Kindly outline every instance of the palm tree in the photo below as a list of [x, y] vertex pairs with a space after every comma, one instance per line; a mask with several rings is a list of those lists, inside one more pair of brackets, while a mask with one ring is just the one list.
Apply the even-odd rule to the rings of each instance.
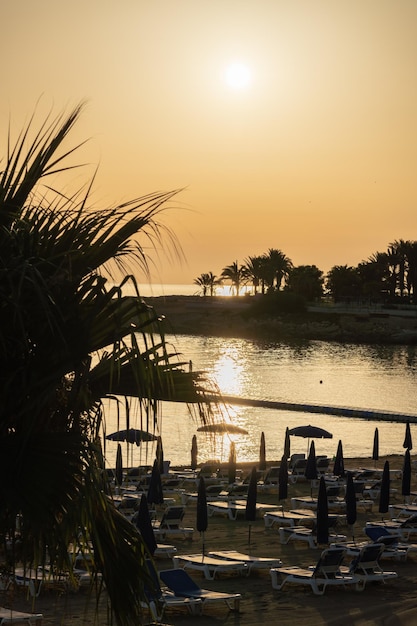
[[[125, 396], [139, 399], [147, 428], [158, 423], [161, 400], [188, 401], [202, 419], [210, 419], [211, 405], [205, 402], [203, 378], [170, 358], [160, 321], [155, 311], [141, 299], [135, 278], [126, 272], [130, 263], [147, 272], [147, 258], [139, 240], [159, 242], [165, 231], [175, 244], [175, 239], [158, 220], [164, 206], [177, 192], [152, 194], [111, 208], [93, 211], [88, 207], [90, 186], [69, 198], [44, 184], [46, 177], [71, 169], [66, 160], [81, 146], [63, 147], [82, 110], [82, 104], [68, 115], [46, 120], [33, 136], [33, 117], [12, 148], [9, 144], [0, 178], [0, 369], [1, 373], [0, 432], [0, 536], [14, 541], [16, 516], [21, 516], [20, 555], [25, 565], [34, 567], [47, 563], [53, 568], [70, 570], [69, 544], [88, 552], [91, 544], [95, 567], [102, 574], [115, 622], [121, 626], [139, 623], [146, 576], [144, 543], [135, 527], [117, 511], [106, 495], [101, 440], [104, 427], [102, 401], [104, 397]], [[125, 277], [114, 287], [106, 278], [116, 267]], [[128, 281], [135, 290], [135, 297], [123, 296], [123, 288]], [[17, 556], [15, 552], [8, 556], [14, 568]]]
[[275, 289], [280, 290], [283, 279], [287, 278], [293, 265], [291, 260], [280, 250], [270, 248], [265, 256], [267, 276], [268, 276], [268, 283], [269, 289]]
[[245, 279], [252, 284], [254, 291], [254, 295], [256, 295], [259, 286], [263, 284], [263, 280], [264, 256], [249, 256], [244, 262], [244, 267]]
[[230, 265], [223, 268], [221, 276], [223, 279], [230, 280], [232, 284], [232, 290], [234, 289], [237, 296], [239, 296], [241, 286], [245, 281], [245, 270], [244, 266], [239, 266], [238, 262], [236, 261]]
[[211, 297], [214, 296], [216, 287], [222, 285], [222, 280], [216, 277], [212, 272], [207, 273], [202, 274], [194, 280], [194, 284], [195, 284], [202, 288], [203, 294], [204, 298], [208, 292]]

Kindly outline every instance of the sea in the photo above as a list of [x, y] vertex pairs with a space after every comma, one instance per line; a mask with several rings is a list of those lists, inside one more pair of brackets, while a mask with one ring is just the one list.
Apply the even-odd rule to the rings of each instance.
[[[393, 345], [368, 345], [344, 344], [324, 341], [282, 342], [255, 341], [246, 339], [207, 337], [191, 335], [169, 335], [168, 340], [179, 361], [192, 365], [193, 370], [200, 371], [226, 395], [247, 399], [283, 403], [352, 408], [366, 411], [389, 412], [397, 415], [417, 417], [416, 391], [417, 387], [417, 346]], [[215, 460], [224, 461], [228, 459], [231, 441], [235, 444], [237, 461], [258, 464], [261, 433], [265, 436], [267, 461], [273, 463], [281, 460], [286, 428], [311, 424], [326, 429], [333, 437], [314, 441], [317, 454], [334, 457], [340, 439], [345, 457], [362, 457], [362, 467], [373, 466], [372, 453], [375, 429], [378, 428], [380, 456], [404, 453], [405, 421], [354, 418], [317, 413], [240, 405], [224, 405], [221, 417], [244, 428], [248, 434], [213, 435], [198, 431], [200, 421], [187, 407], [176, 403], [162, 403], [160, 427], [165, 459], [173, 465], [189, 465], [192, 436], [197, 435], [199, 463]], [[155, 443], [139, 445], [123, 444], [124, 466], [151, 465], [155, 456]], [[152, 285], [149, 292], [141, 288], [142, 296], [196, 295], [196, 285]], [[117, 408], [110, 402], [105, 407], [107, 432], [122, 426], [117, 421]], [[311, 440], [291, 436], [291, 453], [307, 453]], [[133, 402], [129, 426], [140, 428], [144, 426], [144, 417]], [[107, 466], [114, 467], [117, 443], [106, 441], [105, 455]], [[411, 423], [411, 431], [417, 449], [417, 424]]]

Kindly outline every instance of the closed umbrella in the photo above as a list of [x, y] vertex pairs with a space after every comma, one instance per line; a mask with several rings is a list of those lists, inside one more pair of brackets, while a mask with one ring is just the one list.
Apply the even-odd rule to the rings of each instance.
[[197, 440], [197, 436], [193, 435], [192, 439], [191, 452], [191, 468], [194, 472], [195, 471], [197, 467], [198, 451]]
[[379, 460], [379, 432], [377, 427], [375, 428], [373, 446], [372, 458], [375, 462], [375, 466], [377, 461]]
[[347, 525], [351, 527], [352, 535], [352, 540], [354, 540], [354, 532], [353, 528], [357, 518], [357, 508], [356, 495], [355, 488], [353, 480], [353, 476], [351, 472], [347, 472], [346, 492], [345, 496], [346, 508], [346, 519]]
[[278, 499], [279, 501], [287, 499], [288, 495], [288, 464], [287, 459], [285, 453], [282, 457], [279, 471], [278, 482]]
[[284, 445], [284, 455], [288, 461], [288, 458], [289, 460], [291, 454], [290, 437], [289, 429], [290, 428], [286, 427]]
[[312, 494], [312, 481], [317, 480], [318, 476], [317, 466], [314, 441], [311, 441], [310, 448], [304, 473], [307, 480], [310, 480], [311, 490], [311, 496]]
[[401, 491], [405, 501], [407, 496], [410, 496], [411, 488], [411, 465], [410, 450], [407, 448], [405, 451], [403, 466], [402, 477], [402, 491]]
[[158, 436], [157, 440], [156, 451], [156, 460], [158, 464], [158, 468], [161, 475], [164, 473], [164, 456], [162, 440], [161, 436]]
[[316, 515], [316, 532], [317, 544], [328, 544], [329, 540], [329, 532], [328, 509], [328, 501], [325, 481], [323, 476], [320, 477]]
[[259, 469], [262, 470], [262, 471], [266, 469], [266, 454], [265, 435], [263, 431], [262, 430], [260, 441], [260, 449], [259, 458], [260, 456]]
[[164, 501], [163, 494], [162, 482], [157, 460], [155, 460], [153, 466], [149, 483], [147, 497], [148, 504], [163, 504]]
[[251, 472], [247, 496], [245, 515], [245, 519], [249, 522], [248, 535], [248, 543], [250, 546], [251, 540], [251, 522], [255, 522], [256, 518], [257, 492], [257, 472], [256, 467], [253, 467]]
[[155, 537], [151, 521], [146, 495], [142, 494], [139, 506], [138, 514], [136, 520], [136, 525], [139, 530], [144, 541], [152, 557], [157, 547], [157, 543]]
[[344, 466], [343, 448], [341, 439], [339, 440], [335, 459], [333, 471], [334, 476], [337, 476], [342, 477], [345, 475]]
[[235, 445], [233, 441], [232, 441], [230, 445], [229, 457], [228, 464], [228, 481], [229, 485], [234, 483], [236, 480], [236, 454]]
[[406, 425], [405, 436], [403, 444], [403, 447], [409, 450], [413, 449], [412, 448], [412, 438], [411, 433], [410, 422], [408, 421], [407, 420]]
[[385, 461], [382, 477], [381, 484], [379, 502], [379, 511], [382, 515], [388, 512], [389, 508], [390, 498], [390, 480], [389, 461]]
[[206, 494], [206, 489], [204, 477], [200, 477], [199, 480], [197, 498], [196, 523], [197, 531], [201, 533], [202, 539], [202, 554], [205, 555], [205, 533], [207, 529], [208, 525], [207, 499]]
[[122, 484], [123, 480], [123, 472], [122, 453], [121, 444], [119, 443], [118, 442], [116, 456], [116, 460], [115, 477], [117, 485], [119, 489]]

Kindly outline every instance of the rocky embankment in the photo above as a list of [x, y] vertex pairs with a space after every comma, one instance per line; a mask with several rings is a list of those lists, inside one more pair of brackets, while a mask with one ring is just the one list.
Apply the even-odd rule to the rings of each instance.
[[166, 333], [212, 336], [239, 337], [272, 341], [292, 341], [312, 339], [357, 343], [400, 344], [417, 345], [417, 317], [403, 316], [386, 312], [331, 312], [327, 310], [310, 312], [300, 315], [286, 315], [264, 316], [256, 315], [251, 311], [253, 307], [249, 298], [206, 298], [190, 296], [166, 296], [146, 299], [164, 319]]

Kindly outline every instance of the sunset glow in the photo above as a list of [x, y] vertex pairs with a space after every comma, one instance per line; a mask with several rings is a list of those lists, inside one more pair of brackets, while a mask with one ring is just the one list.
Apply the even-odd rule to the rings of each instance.
[[333, 265], [356, 265], [397, 239], [417, 239], [417, 187], [415, 183], [417, 86], [415, 66], [417, 55], [417, 3], [412, 1], [372, 0], [351, 3], [328, 0], [236, 2], [126, 2], [122, 12], [115, 3], [74, 0], [70, 10], [50, 0], [3, 2], [3, 58], [9, 59], [2, 69], [2, 99], [0, 103], [0, 137], [6, 150], [9, 122], [14, 137], [37, 108], [39, 116], [52, 110], [56, 115], [85, 99], [88, 105], [73, 135], [74, 143], [87, 141], [76, 163], [90, 163], [89, 169], [70, 172], [76, 186], [98, 167], [92, 198], [99, 208], [157, 191], [182, 190], [159, 220], [174, 232], [184, 253], [183, 263], [164, 251], [164, 239], [156, 251], [146, 248], [153, 261], [151, 282], [189, 284], [204, 271], [218, 275], [229, 263], [278, 247], [297, 265], [314, 264], [326, 274]]

